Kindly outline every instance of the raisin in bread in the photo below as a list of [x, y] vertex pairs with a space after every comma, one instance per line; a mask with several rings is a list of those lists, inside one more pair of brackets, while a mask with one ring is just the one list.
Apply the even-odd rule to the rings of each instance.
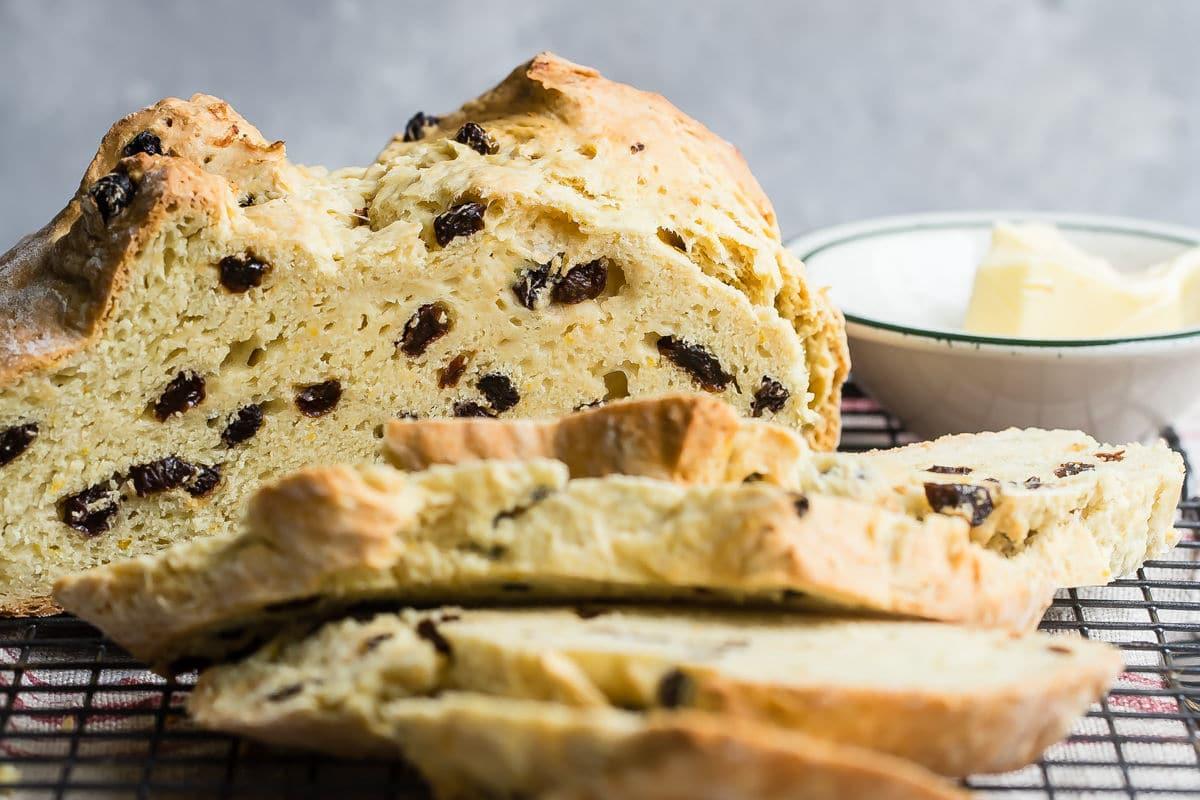
[[240, 663], [212, 668], [200, 680], [198, 698], [214, 694], [257, 699], [308, 692], [308, 703], [329, 706], [328, 688], [313, 676], [341, 675], [357, 694], [389, 698], [457, 691], [557, 702], [580, 707], [611, 706], [630, 709], [685, 708], [734, 715], [900, 756], [947, 776], [1013, 770], [1036, 759], [1047, 746], [1061, 738], [1123, 668], [1119, 651], [1102, 643], [1037, 634], [1013, 636], [1006, 632], [925, 622], [881, 621], [835, 617], [583, 606], [575, 610], [543, 609], [406, 611], [331, 623], [310, 634], [308, 627], [283, 634]]
[[822, 294], [809, 291], [799, 263], [782, 247], [772, 209], [734, 149], [660, 99], [605, 80], [592, 71], [544, 54], [518, 69], [497, 88], [444, 118], [419, 117], [369, 167], [332, 171], [298, 166], [225, 103], [210, 96], [164, 101], [118, 122], [104, 139], [73, 200], [51, 223], [0, 257], [0, 498], [0, 607], [36, 611], [55, 575], [230, 528], [258, 481], [309, 464], [376, 459], [378, 426], [393, 415], [551, 415], [603, 399], [703, 387], [747, 414], [771, 416], [825, 448], [837, 442], [838, 392], [846, 367], [841, 320]]
[[1163, 443], [1107, 445], [1074, 431], [1032, 429], [956, 435], [893, 449], [856, 454], [812, 452], [794, 431], [758, 420], [740, 419], [707, 396], [685, 395], [619, 402], [553, 420], [490, 420], [390, 421], [385, 431], [385, 452], [390, 462], [403, 469], [420, 469], [430, 464], [489, 458], [557, 457], [569, 464], [573, 475], [640, 474], [703, 482], [763, 479], [804, 492], [846, 497], [904, 512], [921, 519], [936, 513], [965, 518], [975, 541], [1005, 555], [1039, 553], [1058, 586], [1098, 585], [1136, 569], [1141, 563], [1170, 549], [1179, 537], [1172, 525], [1185, 474], [1182, 458]]
[[[675, 774], [685, 765], [710, 764], [709, 769], [693, 775], [711, 783], [700, 796], [763, 798], [832, 798], [855, 797], [944, 800], [966, 795], [919, 767], [896, 758], [771, 727], [694, 712], [661, 712], [647, 715], [610, 708], [574, 708], [560, 704], [454, 692], [435, 697], [393, 697], [386, 673], [364, 688], [357, 666], [344, 674], [314, 673], [306, 676], [310, 683], [284, 687], [269, 695], [225, 689], [211, 683], [193, 693], [188, 706], [199, 725], [270, 743], [356, 757], [401, 755], [419, 770], [439, 798], [532, 797], [545, 792], [595, 791], [598, 784], [642, 778], [647, 772]], [[319, 693], [305, 690], [319, 683], [324, 687]]]
[[807, 497], [767, 483], [692, 486], [628, 475], [569, 480], [566, 466], [554, 460], [476, 462], [407, 474], [385, 466], [310, 468], [261, 489], [251, 503], [241, 535], [184, 542], [156, 555], [120, 561], [59, 580], [54, 596], [69, 610], [98, 626], [139, 658], [160, 668], [211, 660], [251, 646], [282, 619], [328, 615], [355, 603], [384, 600], [430, 603], [558, 598], [664, 598], [846, 608], [1021, 629], [1033, 626], [1051, 600], [1053, 585], [1021, 559], [1010, 559], [971, 542], [964, 520], [934, 514], [923, 521], [855, 501], [815, 495]]

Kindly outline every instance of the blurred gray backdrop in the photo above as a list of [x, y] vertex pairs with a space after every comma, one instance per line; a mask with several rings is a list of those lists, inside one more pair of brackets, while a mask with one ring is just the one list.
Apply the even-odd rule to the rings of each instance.
[[417, 3], [349, 0], [331, 2], [0, 0], [0, 251], [49, 219], [72, 192], [101, 135], [115, 119], [162, 96], [209, 92], [226, 98], [270, 138], [284, 138], [293, 160], [337, 166], [367, 162], [414, 110], [447, 111], [496, 82], [518, 63], [544, 48], [598, 68], [608, 76], [659, 92], [739, 146], [775, 203], [785, 235], [867, 216], [939, 209], [1026, 207], [1134, 215], [1200, 225], [1200, 74], [1195, 56], [1200, 33], [1200, 3], [1189, 0], [802, 0], [787, 2], [472, 0]]

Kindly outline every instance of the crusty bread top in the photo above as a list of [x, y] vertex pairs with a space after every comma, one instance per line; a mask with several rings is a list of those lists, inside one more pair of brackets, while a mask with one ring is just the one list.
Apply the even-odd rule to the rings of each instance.
[[[11, 384], [26, 372], [48, 368], [101, 335], [117, 295], [124, 287], [131, 259], [150, 241], [167, 218], [194, 206], [220, 208], [226, 185], [239, 193], [283, 193], [291, 166], [286, 160], [283, 141], [269, 142], [223, 100], [199, 93], [187, 101], [171, 97], [121, 119], [105, 135], [76, 192], [66, 207], [42, 229], [24, 238], [0, 258], [0, 389]], [[98, 178], [113, 171], [119, 162], [139, 187], [133, 202], [120, 216], [104, 224], [88, 191]], [[151, 129], [160, 139], [167, 158], [138, 154], [123, 159], [121, 149], [137, 132]]]
[[753, 474], [768, 479], [779, 479], [795, 472], [795, 462], [809, 452], [803, 439], [786, 428], [742, 420], [730, 406], [705, 394], [681, 394], [619, 401], [550, 420], [524, 419], [498, 420], [482, 418], [394, 420], [385, 427], [384, 456], [394, 467], [415, 472], [437, 464], [454, 464], [483, 459], [549, 458], [565, 462], [573, 479], [623, 474], [689, 483], [738, 482]]
[[[791, 323], [805, 341], [811, 408], [820, 416], [805, 433], [816, 447], [830, 449], [837, 443], [840, 386], [849, 368], [842, 320], [825, 295], [806, 286], [801, 264], [782, 247], [772, 208], [736, 150], [660, 97], [608, 81], [592, 70], [543, 53], [517, 69], [495, 89], [440, 120], [443, 129], [469, 120], [502, 123], [507, 134], [538, 142], [573, 141], [572, 130], [619, 146], [632, 156], [589, 172], [586, 180], [567, 174], [581, 192], [643, 210], [637, 225], [660, 225], [660, 235], [672, 241], [686, 233], [688, 258], [705, 273], [741, 290], [755, 305], [771, 307]], [[0, 389], [32, 371], [47, 370], [102, 335], [135, 256], [163, 224], [193, 210], [196, 221], [220, 218], [241, 197], [285, 197], [294, 181], [320, 172], [290, 165], [281, 142], [269, 142], [221, 99], [197, 94], [191, 100], [167, 99], [120, 120], [104, 138], [72, 201], [48, 226], [21, 241], [0, 260]], [[138, 184], [133, 204], [105, 225], [88, 191], [98, 179], [116, 169], [125, 171]], [[137, 154], [122, 159], [123, 146], [140, 131], [150, 131], [161, 140], [164, 156]], [[724, 209], [692, 227], [688, 209], [702, 198], [705, 205]], [[404, 154], [410, 145], [397, 137], [380, 155], [377, 166]], [[386, 204], [374, 204], [370, 224], [378, 230], [393, 221]], [[364, 175], [380, 181], [385, 171], [368, 169]], [[581, 150], [576, 161], [595, 157]]]

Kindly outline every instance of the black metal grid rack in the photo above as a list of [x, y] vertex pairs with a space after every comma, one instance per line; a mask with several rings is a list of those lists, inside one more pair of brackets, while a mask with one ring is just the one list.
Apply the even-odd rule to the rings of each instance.
[[[194, 676], [165, 680], [148, 672], [86, 624], [67, 616], [0, 621], [0, 785], [17, 798], [158, 797], [335, 797], [424, 798], [419, 780], [401, 764], [352, 762], [257, 747], [237, 739], [191, 728], [184, 715], [183, 703]], [[1113, 692], [1078, 723], [1069, 739], [1051, 748], [1040, 762], [1012, 774], [974, 778], [967, 783], [983, 795], [1008, 798], [1128, 797], [1133, 798], [1200, 798], [1200, 537], [1200, 499], [1188, 499], [1180, 504], [1180, 526], [1186, 530], [1184, 540], [1169, 557], [1148, 563], [1133, 576], [1102, 588], [1071, 590], [1058, 596], [1041, 626], [1048, 631], [1107, 640], [1122, 646], [1128, 666]], [[888, 447], [909, 440], [895, 420], [851, 388], [844, 403], [844, 448]], [[19, 770], [19, 778], [3, 774], [8, 765]]]

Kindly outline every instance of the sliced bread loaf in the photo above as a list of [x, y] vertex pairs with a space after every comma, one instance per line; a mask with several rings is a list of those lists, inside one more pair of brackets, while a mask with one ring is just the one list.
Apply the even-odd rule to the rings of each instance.
[[118, 562], [59, 580], [55, 596], [66, 608], [97, 625], [136, 656], [161, 668], [188, 656], [210, 659], [249, 646], [280, 618], [321, 615], [357, 602], [383, 599], [430, 603], [551, 598], [677, 598], [709, 603], [717, 596], [741, 602], [840, 607], [1022, 629], [1034, 625], [1052, 596], [1052, 585], [1025, 565], [972, 543], [963, 520], [934, 514], [923, 520], [842, 498], [800, 495], [766, 483], [685, 486], [660, 480], [619, 475], [569, 480], [565, 464], [549, 460], [477, 462], [407, 474], [385, 466], [310, 468], [262, 489], [252, 502], [241, 535], [180, 544], [157, 555]]
[[[897, 755], [946, 775], [1007, 771], [1031, 762], [1068, 731], [1073, 721], [1102, 695], [1123, 664], [1119, 652], [1106, 644], [1041, 634], [1011, 635], [1006, 632], [925, 622], [883, 621], [820, 616], [587, 607], [579, 609], [441, 610], [381, 614], [365, 621], [351, 619], [281, 635], [241, 663], [214, 668], [203, 675], [195, 704], [206, 706], [214, 695], [237, 697], [254, 709], [276, 696], [308, 694], [305, 703], [328, 707], [330, 691], [389, 698], [454, 690], [562, 703], [580, 707], [610, 706], [630, 709], [685, 708], [729, 714]], [[332, 689], [324, 676], [339, 676]]]
[[688, 395], [626, 401], [547, 421], [450, 420], [389, 422], [385, 432], [385, 456], [404, 470], [481, 458], [554, 457], [566, 462], [575, 477], [620, 473], [705, 482], [762, 479], [802, 492], [847, 497], [922, 518], [937, 514], [961, 517], [969, 523], [973, 540], [1009, 557], [1030, 550], [1060, 587], [1103, 584], [1171, 548], [1179, 537], [1172, 524], [1184, 476], [1183, 459], [1164, 444], [1106, 446], [1079, 432], [1029, 429], [942, 437], [935, 441], [858, 454], [812, 452], [794, 432], [762, 421], [737, 419], [710, 397]]
[[802, 267], [781, 244], [772, 208], [734, 149], [666, 102], [548, 54], [521, 66], [493, 91], [442, 118], [418, 114], [370, 167], [331, 171], [298, 166], [223, 101], [209, 96], [166, 100], [119, 121], [105, 136], [74, 197], [57, 217], [0, 259], [0, 611], [46, 611], [45, 596], [56, 575], [231, 528], [259, 482], [309, 464], [376, 460], [378, 426], [395, 415], [551, 415], [602, 399], [692, 389], [708, 390], [742, 412], [768, 414], [825, 449], [837, 442], [839, 388], [847, 366], [840, 316], [804, 279]]
[[347, 674], [314, 673], [308, 677], [325, 685], [321, 697], [288, 686], [271, 696], [226, 689], [214, 681], [196, 689], [188, 706], [199, 725], [275, 744], [360, 757], [368, 754], [386, 757], [400, 754], [419, 770], [439, 798], [532, 797], [547, 792], [565, 792], [565, 796], [587, 796], [601, 789], [645, 784], [654, 776], [682, 779], [669, 796], [798, 800], [832, 800], [836, 798], [886, 798], [890, 800], [949, 800], [967, 795], [916, 765], [891, 757], [775, 728], [693, 712], [669, 712], [646, 715], [609, 708], [574, 708], [554, 703], [454, 692], [435, 697], [392, 698], [383, 674], [374, 690], [351, 682], [357, 670]]

